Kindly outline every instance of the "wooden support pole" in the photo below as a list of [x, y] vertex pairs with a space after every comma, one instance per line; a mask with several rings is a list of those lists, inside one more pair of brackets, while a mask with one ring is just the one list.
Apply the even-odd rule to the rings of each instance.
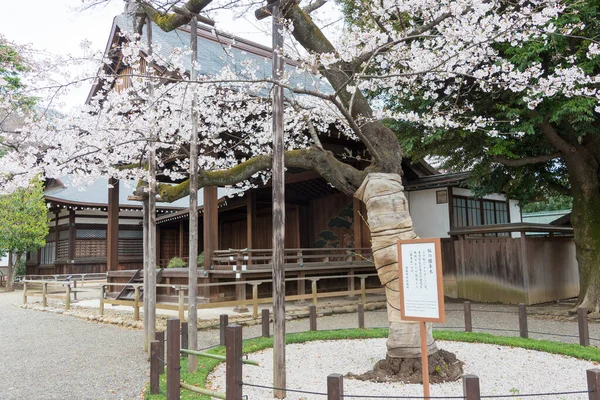
[[42, 285], [42, 305], [43, 307], [47, 307], [47, 282], [43, 282]]
[[[71, 263], [73, 263], [75, 258], [76, 236], [75, 211], [75, 209], [70, 209], [69, 212], [69, 239], [68, 258]], [[76, 301], [76, 296], [75, 299]]]
[[360, 329], [364, 329], [365, 327], [365, 316], [364, 305], [361, 303], [359, 303], [357, 307], [358, 317], [358, 326]]
[[226, 327], [229, 325], [228, 320], [228, 315], [226, 314], [221, 314], [220, 317], [220, 344], [221, 346], [225, 346], [226, 342]]
[[310, 305], [309, 308], [310, 331], [316, 331], [317, 329], [317, 319], [316, 306], [314, 305]]
[[[73, 280], [73, 290], [74, 288], [73, 295], [73, 299], [76, 300], [77, 300], [77, 281], [75, 280]], [[81, 287], [83, 287], [83, 276], [82, 279]]]
[[464, 315], [465, 331], [468, 332], [472, 332], [472, 319], [471, 308], [471, 304], [469, 301], [465, 301], [464, 304]]
[[579, 340], [581, 346], [589, 346], [590, 344], [589, 331], [587, 313], [588, 315], [588, 311], [586, 307], [579, 307], [577, 311], [578, 316], [578, 320]]
[[156, 340], [152, 341], [150, 346], [151, 350], [150, 371], [150, 394], [158, 394], [160, 390], [159, 386], [160, 364], [162, 364], [162, 360], [160, 360], [160, 342]]
[[263, 309], [262, 312], [262, 337], [270, 337], [270, 313], [269, 309]]
[[463, 394], [466, 400], [481, 400], [480, 394], [480, 390], [479, 379], [477, 376], [471, 374], [467, 374], [463, 376]]
[[343, 400], [343, 375], [339, 374], [330, 374], [327, 378], [327, 400]]
[[429, 370], [428, 358], [427, 337], [427, 333], [426, 322], [422, 321], [419, 321], [420, 329], [421, 360], [422, 362], [422, 379], [424, 398], [428, 398], [430, 395]]
[[160, 357], [161, 361], [159, 364], [159, 374], [163, 374], [164, 372], [165, 349], [165, 332], [163, 331], [159, 331], [155, 332], [155, 340], [159, 342], [158, 357]]
[[26, 304], [27, 302], [27, 287], [28, 285], [26, 281], [23, 286], [23, 304]]
[[311, 279], [311, 286], [312, 302], [315, 307], [317, 304], [318, 299], [317, 294], [318, 296], [317, 287], [317, 280], [315, 279]]
[[[247, 235], [246, 233], [247, 241], [247, 248], [251, 250], [254, 245], [253, 232], [256, 220], [256, 193], [253, 189], [246, 192], [247, 202], [246, 204], [247, 210], [246, 216], [247, 220]], [[250, 256], [247, 263], [248, 265], [252, 265], [252, 257]]]
[[67, 312], [70, 308], [70, 306], [71, 290], [70, 283], [67, 283], [65, 289], [65, 310], [67, 310]]
[[252, 284], [252, 289], [253, 309], [253, 318], [258, 318], [258, 284]]
[[204, 203], [203, 224], [203, 241], [204, 255], [205, 269], [208, 270], [212, 264], [213, 255], [215, 250], [218, 249], [218, 209], [217, 188], [213, 186], [208, 186], [203, 188]]
[[167, 392], [166, 396], [167, 400], [180, 400], [180, 321], [177, 319], [167, 319], [167, 375], [166, 379], [167, 383]]
[[226, 400], [242, 400], [242, 345], [242, 326], [233, 324], [227, 327], [226, 330]]
[[[184, 315], [185, 309], [185, 291], [181, 287], [178, 291], [178, 316], [181, 321], [185, 321], [185, 313]], [[189, 318], [189, 314], [188, 312], [188, 316]]]
[[[354, 268], [351, 268], [349, 272], [348, 273], [348, 291], [351, 292], [348, 296], [350, 298], [355, 298], [356, 296], [354, 292], [355, 292], [355, 283]], [[350, 262], [352, 262], [352, 258], [350, 258]], [[351, 257], [353, 256], [348, 256]]]
[[362, 304], [366, 304], [366, 277], [361, 277], [361, 296]]
[[595, 368], [593, 369], [588, 369], [586, 372], [588, 391], [588, 400], [600, 400], [600, 369]]
[[111, 185], [108, 190], [108, 209], [107, 232], [107, 271], [116, 271], [118, 268], [118, 245], [119, 223], [119, 180], [110, 177], [109, 181], [109, 185]]
[[139, 317], [140, 315], [139, 311], [140, 293], [139, 286], [135, 286], [134, 291], [134, 319], [135, 321], [139, 321]]
[[189, 330], [188, 326], [189, 326], [188, 322], [181, 322], [181, 343], [180, 345], [181, 349], [189, 349]]
[[100, 296], [99, 313], [102, 317], [104, 314], [104, 305], [105, 289], [105, 285], [101, 285], [100, 288]]
[[[148, 293], [148, 281], [149, 259], [149, 242], [148, 238], [149, 228], [149, 210], [148, 201], [147, 199], [142, 202], [143, 216], [143, 286], [143, 292]], [[144, 338], [144, 350], [148, 351], [149, 347], [148, 336], [148, 331], [149, 309], [148, 302], [144, 300], [143, 305]]]
[[524, 338], [528, 338], [528, 325], [527, 320], [526, 305], [522, 303], [518, 304], [519, 324], [520, 336]]

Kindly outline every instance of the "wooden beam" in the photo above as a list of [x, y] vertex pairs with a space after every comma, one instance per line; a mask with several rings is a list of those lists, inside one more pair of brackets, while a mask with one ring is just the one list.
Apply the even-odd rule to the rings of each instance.
[[54, 264], [56, 264], [56, 260], [58, 259], [59, 240], [60, 236], [59, 225], [59, 219], [60, 209], [55, 210], [55, 247], [54, 252], [55, 252], [54, 256], [54, 260], [55, 260]]
[[107, 234], [107, 271], [113, 271], [118, 269], [118, 247], [119, 213], [119, 181], [111, 177], [108, 184], [113, 186], [108, 189], [108, 211]]
[[75, 258], [76, 236], [75, 214], [75, 210], [71, 209], [69, 212], [69, 252], [68, 257], [69, 261], [73, 261]]
[[181, 258], [185, 257], [184, 256], [184, 227], [183, 220], [179, 220], [179, 247], [178, 256]]
[[204, 202], [203, 225], [203, 231], [204, 235], [203, 239], [204, 247], [204, 256], [206, 267], [209, 269], [212, 264], [213, 251], [218, 249], [218, 225], [217, 192], [217, 187], [210, 186], [204, 188]]
[[[247, 248], [253, 249], [254, 245], [253, 236], [253, 232], [256, 220], [256, 193], [254, 190], [250, 190], [247, 194], [247, 207], [246, 215], [247, 221]], [[250, 264], [251, 260], [247, 263]]]

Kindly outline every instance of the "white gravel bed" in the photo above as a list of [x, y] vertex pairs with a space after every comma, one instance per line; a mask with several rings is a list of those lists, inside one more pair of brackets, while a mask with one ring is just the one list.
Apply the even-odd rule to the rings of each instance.
[[[438, 346], [456, 354], [459, 359], [465, 362], [464, 373], [478, 375], [482, 395], [509, 395], [535, 393], [587, 391], [586, 369], [594, 368], [594, 363], [569, 357], [541, 352], [495, 345], [439, 341]], [[322, 393], [326, 393], [326, 379], [329, 374], [338, 373], [345, 375], [349, 372], [361, 373], [371, 369], [382, 356], [385, 348], [385, 339], [358, 339], [360, 340], [318, 341], [286, 345], [287, 388]], [[348, 395], [379, 396], [423, 396], [422, 385], [394, 383], [375, 383], [344, 378], [344, 393]], [[248, 355], [250, 359], [260, 362], [261, 366], [243, 365], [243, 382], [272, 387], [272, 348]], [[431, 396], [462, 396], [462, 380], [455, 382], [431, 385]], [[207, 387], [217, 391], [225, 391], [225, 365], [221, 364], [208, 376]], [[271, 390], [245, 386], [242, 393], [250, 400], [259, 400], [273, 398]], [[287, 400], [324, 400], [326, 396], [287, 392]], [[588, 399], [587, 393], [538, 397], [542, 399]]]

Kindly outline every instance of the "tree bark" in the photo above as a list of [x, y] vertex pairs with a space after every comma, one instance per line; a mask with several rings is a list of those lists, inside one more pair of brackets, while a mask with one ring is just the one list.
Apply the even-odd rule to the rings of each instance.
[[[380, 281], [385, 287], [389, 326], [389, 333], [387, 343], [387, 357], [392, 358], [420, 358], [420, 330], [418, 322], [402, 321], [400, 314], [400, 301], [398, 272], [398, 260], [397, 241], [417, 238], [412, 226], [412, 220], [409, 214], [407, 200], [405, 196], [400, 174], [370, 173], [354, 196], [366, 204], [369, 227], [371, 231], [372, 245], [374, 260]], [[432, 336], [432, 326], [427, 324], [427, 337], [428, 351], [430, 355], [437, 352], [437, 346]]]
[[7, 273], [8, 279], [6, 283], [5, 292], [10, 292], [14, 291], [14, 284], [16, 276], [18, 262], [19, 262], [22, 256], [21, 251], [12, 258], [12, 262], [8, 262]]

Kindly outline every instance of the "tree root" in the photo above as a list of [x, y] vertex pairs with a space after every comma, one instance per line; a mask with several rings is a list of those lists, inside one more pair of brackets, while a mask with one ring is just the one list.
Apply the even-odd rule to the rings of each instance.
[[[422, 377], [421, 358], [391, 358], [386, 356], [386, 359], [378, 361], [372, 370], [362, 374], [347, 373], [346, 377], [353, 379], [365, 380], [377, 382], [387, 382], [422, 383]], [[441, 349], [428, 357], [429, 365], [429, 377], [431, 383], [439, 383], [455, 381], [459, 379], [463, 374], [463, 368], [464, 363], [456, 358], [454, 354]]]

